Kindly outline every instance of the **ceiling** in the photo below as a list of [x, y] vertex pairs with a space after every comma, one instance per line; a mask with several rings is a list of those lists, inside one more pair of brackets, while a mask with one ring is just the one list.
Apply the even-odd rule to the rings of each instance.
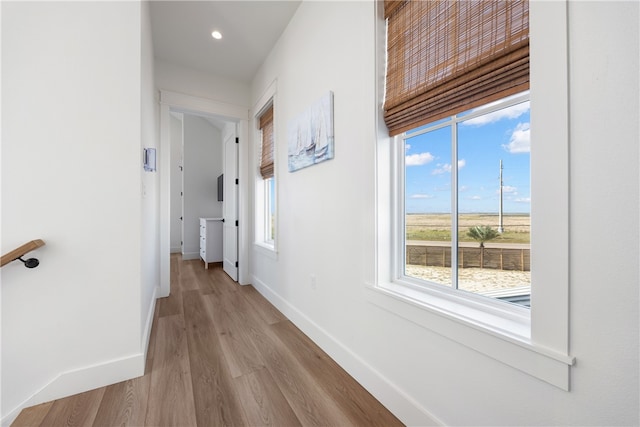
[[[302, 0], [274, 1], [246, 1], [242, 0], [228, 1], [181, 1], [150, 1], [150, 10], [155, 58], [248, 84], [262, 64], [284, 30]], [[215, 30], [220, 31], [223, 36], [221, 40], [214, 40], [210, 33]]]

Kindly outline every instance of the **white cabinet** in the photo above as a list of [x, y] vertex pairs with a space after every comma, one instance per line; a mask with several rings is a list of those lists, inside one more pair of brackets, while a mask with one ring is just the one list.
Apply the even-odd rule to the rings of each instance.
[[223, 258], [222, 218], [200, 218], [200, 256], [205, 264], [205, 269], [208, 269], [208, 264], [212, 262], [222, 262]]

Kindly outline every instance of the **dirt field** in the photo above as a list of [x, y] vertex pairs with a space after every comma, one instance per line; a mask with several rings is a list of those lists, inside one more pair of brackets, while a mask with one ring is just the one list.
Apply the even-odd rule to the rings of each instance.
[[[407, 240], [422, 240], [443, 241], [450, 240], [451, 217], [447, 214], [406, 214], [406, 220]], [[510, 215], [503, 215], [504, 234], [497, 239], [504, 242], [519, 243], [528, 243], [530, 240], [530, 216], [527, 214], [508, 214]], [[470, 227], [477, 226], [490, 226], [497, 229], [499, 220], [497, 214], [459, 214], [459, 237], [460, 241], [472, 241], [466, 236], [466, 232]]]
[[[435, 229], [448, 230], [451, 224], [451, 217], [447, 214], [408, 214], [406, 217], [406, 226], [423, 226]], [[498, 223], [498, 214], [459, 214], [459, 226], [462, 228], [468, 228], [474, 226], [491, 226], [497, 229]], [[503, 215], [503, 224], [505, 228], [515, 232], [524, 232], [528, 233], [530, 230], [530, 215], [522, 214], [520, 215]]]

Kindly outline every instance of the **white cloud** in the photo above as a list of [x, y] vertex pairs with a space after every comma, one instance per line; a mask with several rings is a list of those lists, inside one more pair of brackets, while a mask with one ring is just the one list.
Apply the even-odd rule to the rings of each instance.
[[406, 156], [405, 165], [408, 166], [418, 166], [427, 164], [434, 160], [434, 156], [428, 152], [420, 153], [408, 155]]
[[432, 175], [437, 175], [451, 172], [451, 164], [439, 164], [438, 163], [437, 168], [432, 171]]
[[434, 197], [433, 195], [423, 194], [414, 194], [409, 197], [411, 199], [430, 199]]
[[[487, 114], [462, 122], [463, 125], [470, 125], [481, 126], [487, 124], [494, 123], [505, 118], [510, 119], [514, 119], [529, 111], [530, 106], [529, 102], [525, 102]], [[500, 101], [488, 104], [488, 106], [494, 105]], [[485, 106], [481, 107], [485, 109]]]
[[[517, 195], [517, 187], [510, 186], [504, 185], [502, 188], [504, 194], [506, 194]], [[498, 190], [500, 189], [496, 190], [496, 194], [499, 194], [500, 190]]]
[[530, 197], [525, 197], [527, 198], [516, 198], [514, 201], [518, 203], [530, 203], [531, 201]]
[[506, 151], [512, 154], [519, 153], [530, 153], [530, 123], [519, 123], [516, 127], [511, 136], [510, 140], [508, 144], [504, 144], [503, 147]]
[[467, 186], [464, 185], [460, 186], [458, 191], [460, 192], [464, 192], [468, 190], [470, 188]]
[[405, 144], [405, 151], [408, 151], [411, 147], [411, 145], [409, 144]]
[[470, 197], [467, 199], [474, 200], [482, 200], [482, 197], [477, 195], [475, 195]]
[[[438, 167], [432, 171], [432, 175], [437, 175], [451, 172], [451, 164], [446, 163], [448, 164], [439, 164], [435, 165]], [[462, 168], [466, 165], [466, 159], [462, 159], [458, 161], [458, 170]]]

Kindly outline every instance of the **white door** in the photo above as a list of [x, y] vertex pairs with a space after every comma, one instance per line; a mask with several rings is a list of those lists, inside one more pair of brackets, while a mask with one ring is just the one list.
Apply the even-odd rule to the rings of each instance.
[[238, 185], [236, 184], [238, 176], [238, 152], [237, 133], [234, 125], [234, 131], [226, 134], [223, 144], [224, 155], [223, 204], [223, 269], [234, 281], [238, 281]]

